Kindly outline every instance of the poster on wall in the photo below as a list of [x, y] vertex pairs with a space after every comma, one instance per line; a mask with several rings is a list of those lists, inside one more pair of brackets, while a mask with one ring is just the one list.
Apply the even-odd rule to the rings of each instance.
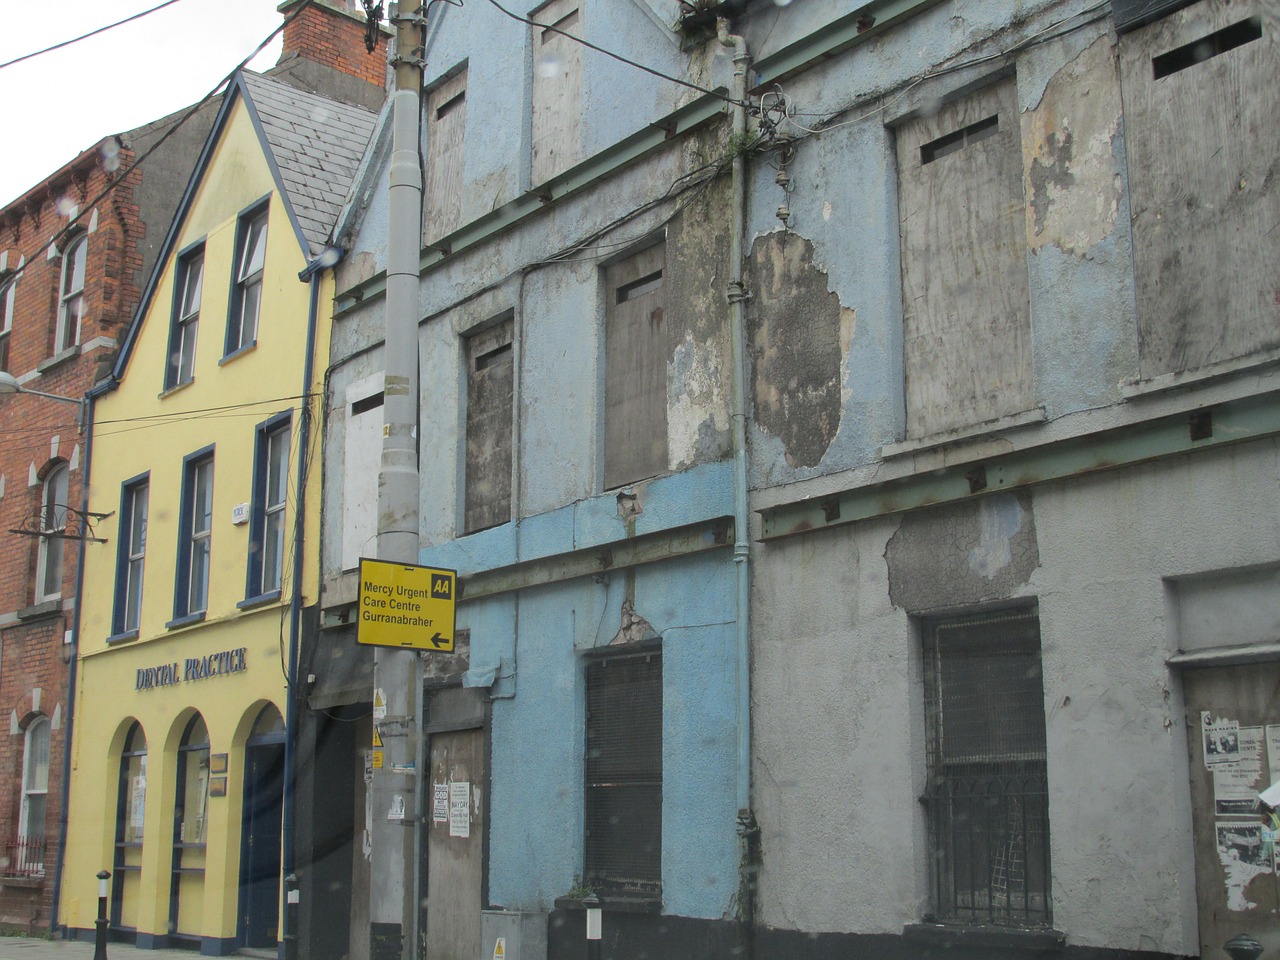
[[1210, 711], [1203, 711], [1202, 716], [1202, 732], [1204, 761], [1206, 768], [1212, 769], [1218, 766], [1235, 763], [1239, 758], [1239, 722], [1222, 718], [1214, 720]]
[[1256, 876], [1273, 873], [1272, 854], [1268, 844], [1264, 843], [1261, 824], [1244, 822], [1217, 822], [1216, 827], [1217, 849], [1224, 870], [1228, 910], [1242, 912], [1253, 908], [1258, 905], [1247, 898], [1247, 887]]
[[432, 823], [446, 823], [449, 818], [449, 785], [445, 782], [434, 782], [433, 789]]
[[1237, 744], [1238, 748], [1236, 763], [1217, 765], [1211, 768], [1214, 790], [1216, 817], [1255, 817], [1261, 814], [1257, 796], [1271, 781], [1264, 779], [1263, 760], [1264, 735], [1262, 726], [1238, 728]]
[[449, 784], [449, 798], [450, 802], [449, 817], [449, 836], [454, 837], [470, 837], [470, 783], [454, 781]]

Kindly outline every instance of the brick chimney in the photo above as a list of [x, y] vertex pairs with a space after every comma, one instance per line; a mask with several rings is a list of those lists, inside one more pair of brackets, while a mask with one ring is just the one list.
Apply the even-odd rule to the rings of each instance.
[[[277, 69], [284, 67], [299, 59], [326, 67], [384, 89], [387, 76], [386, 39], [389, 34], [385, 24], [380, 25], [381, 41], [373, 53], [368, 53], [365, 46], [366, 20], [359, 0], [313, 0], [303, 12], [286, 26], [283, 33], [283, 46]], [[286, 0], [276, 8], [287, 18], [296, 11], [303, 0]]]

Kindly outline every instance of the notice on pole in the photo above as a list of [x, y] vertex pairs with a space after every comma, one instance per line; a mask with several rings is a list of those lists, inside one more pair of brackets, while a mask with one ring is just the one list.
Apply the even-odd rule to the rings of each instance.
[[357, 639], [359, 644], [451, 653], [454, 649], [457, 571], [361, 558], [360, 563]]
[[449, 833], [451, 837], [470, 837], [470, 782], [450, 782], [449, 787]]

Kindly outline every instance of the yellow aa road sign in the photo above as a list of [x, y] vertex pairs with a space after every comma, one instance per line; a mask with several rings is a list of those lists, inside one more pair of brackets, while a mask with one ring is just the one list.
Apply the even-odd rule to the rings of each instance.
[[357, 642], [363, 644], [445, 652], [454, 651], [457, 571], [361, 558], [360, 569]]

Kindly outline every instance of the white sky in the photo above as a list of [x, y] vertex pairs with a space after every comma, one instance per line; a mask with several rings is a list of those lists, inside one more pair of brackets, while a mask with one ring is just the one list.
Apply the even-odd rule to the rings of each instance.
[[[56, 51], [0, 70], [0, 205], [8, 204], [104, 136], [125, 131], [173, 112], [200, 99], [282, 22], [275, 0], [180, 0], [163, 10]], [[0, 0], [0, 64], [158, 5], [162, 0]], [[280, 53], [280, 35], [250, 66], [258, 71], [273, 66]]]

